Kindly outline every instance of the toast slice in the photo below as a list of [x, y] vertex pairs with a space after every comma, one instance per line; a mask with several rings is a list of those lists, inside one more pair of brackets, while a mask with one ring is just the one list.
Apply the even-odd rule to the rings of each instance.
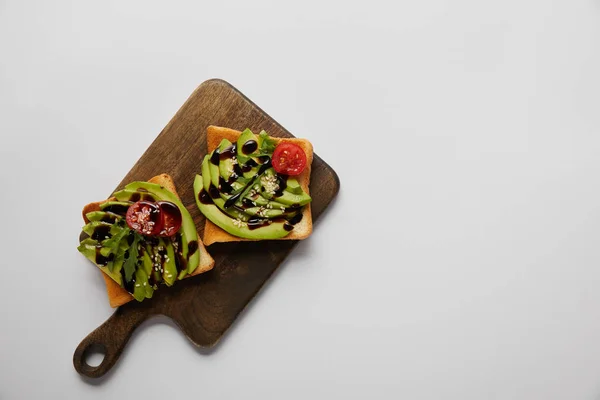
[[[133, 296], [102, 271], [101, 272], [105, 281], [108, 298], [111, 307], [116, 308], [134, 299]], [[200, 255], [199, 265], [193, 273], [184, 278], [197, 275], [212, 269], [214, 265], [214, 261], [204, 246], [203, 242], [199, 238], [198, 244]], [[176, 188], [172, 179], [168, 174], [161, 174], [148, 180], [149, 183], [154, 183], [162, 186], [179, 197], [177, 193]], [[87, 213], [100, 210], [99, 206], [107, 200], [92, 203], [85, 206], [82, 211], [82, 215], [86, 225], [89, 221], [86, 217]], [[109, 198], [108, 200], [116, 200], [113, 198]]]
[[[295, 177], [302, 188], [306, 193], [310, 195], [309, 188], [312, 162], [313, 158], [313, 148], [311, 143], [307, 139], [289, 138], [282, 138], [270, 137], [278, 143], [287, 142], [300, 146], [304, 151], [307, 157], [307, 164], [305, 170], [299, 175]], [[257, 241], [252, 239], [241, 238], [230, 234], [219, 227], [206, 218], [203, 240], [206, 246], [219, 242]], [[207, 150], [209, 154], [218, 147], [222, 139], [227, 139], [232, 143], [236, 142], [242, 132], [228, 128], [213, 126], [212, 125], [207, 128]], [[301, 221], [294, 226], [294, 230], [287, 236], [273, 240], [301, 240], [307, 238], [312, 232], [312, 223], [311, 204], [309, 203], [303, 208], [303, 217]]]

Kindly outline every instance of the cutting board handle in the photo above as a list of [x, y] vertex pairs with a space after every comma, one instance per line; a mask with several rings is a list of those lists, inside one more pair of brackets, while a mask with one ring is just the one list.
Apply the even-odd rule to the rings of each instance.
[[[74, 352], [73, 363], [76, 370], [83, 375], [92, 378], [98, 378], [103, 376], [112, 368], [119, 358], [124, 348], [134, 331], [142, 322], [148, 318], [148, 313], [136, 308], [125, 307], [121, 307], [116, 310], [114, 314], [100, 326], [83, 339]], [[98, 366], [91, 366], [87, 363], [86, 359], [89, 354], [95, 351], [104, 354], [104, 358]]]

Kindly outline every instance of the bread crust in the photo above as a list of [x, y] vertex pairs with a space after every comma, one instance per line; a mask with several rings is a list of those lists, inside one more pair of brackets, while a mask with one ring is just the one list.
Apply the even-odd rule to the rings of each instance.
[[[114, 308], [118, 307], [134, 299], [132, 295], [101, 270], [105, 283], [110, 306]], [[198, 243], [200, 254], [199, 264], [192, 274], [187, 275], [184, 279], [193, 276], [197, 275], [210, 270], [214, 267], [214, 261], [206, 249], [202, 241], [199, 238]], [[173, 179], [167, 174], [160, 174], [148, 180], [149, 183], [154, 183], [162, 186], [174, 194], [179, 198]], [[90, 203], [85, 206], [82, 211], [82, 217], [87, 225], [89, 221], [85, 215], [91, 212], [100, 210], [100, 204], [109, 201], [117, 200], [113, 197], [106, 200]]]
[[[270, 137], [278, 143], [292, 143], [301, 147], [304, 151], [307, 157], [307, 164], [305, 170], [299, 175], [295, 177], [302, 188], [306, 193], [310, 195], [309, 188], [311, 171], [313, 156], [313, 146], [308, 140], [295, 138], [282, 138]], [[230, 234], [207, 219], [206, 218], [203, 240], [206, 246], [219, 242], [257, 241], [262, 239], [251, 239], [241, 238]], [[226, 139], [233, 143], [237, 141], [242, 132], [228, 128], [220, 127], [211, 125], [207, 129], [207, 151], [210, 153], [218, 147], [222, 139]], [[284, 237], [275, 240], [301, 240], [307, 238], [312, 232], [312, 218], [311, 207], [310, 203], [304, 207], [302, 220], [294, 226], [294, 230]]]

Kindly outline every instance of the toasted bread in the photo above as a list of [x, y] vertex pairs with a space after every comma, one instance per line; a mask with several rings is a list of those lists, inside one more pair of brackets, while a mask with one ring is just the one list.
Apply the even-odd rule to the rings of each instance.
[[[304, 151], [307, 157], [307, 164], [305, 170], [299, 175], [295, 177], [302, 188], [306, 193], [310, 195], [309, 189], [311, 170], [311, 166], [313, 158], [313, 148], [311, 143], [307, 139], [289, 138], [280, 138], [272, 137], [277, 143], [286, 142], [292, 143], [301, 147]], [[206, 218], [203, 240], [206, 246], [218, 242], [254, 241], [251, 239], [241, 238], [230, 234], [219, 227]], [[236, 141], [242, 132], [232, 129], [214, 126], [207, 127], [207, 151], [210, 153], [218, 147], [222, 139], [227, 139], [232, 143]], [[295, 225], [293, 231], [288, 235], [282, 238], [274, 240], [301, 240], [307, 238], [312, 232], [312, 221], [311, 206], [309, 202], [303, 209], [303, 218], [299, 223]]]
[[[110, 305], [113, 309], [133, 300], [133, 296], [107, 275], [101, 271], [106, 284], [106, 288]], [[199, 265], [193, 273], [184, 278], [194, 276], [212, 269], [214, 265], [214, 261], [210, 255], [206, 250], [202, 241], [198, 240], [200, 255]], [[161, 174], [150, 179], [148, 182], [158, 184], [162, 186], [179, 197], [172, 179], [168, 174]], [[83, 218], [86, 224], [90, 221], [86, 218], [87, 213], [100, 210], [99, 206], [107, 200], [88, 204], [83, 208], [82, 213]], [[113, 198], [109, 198], [108, 200], [116, 200]]]

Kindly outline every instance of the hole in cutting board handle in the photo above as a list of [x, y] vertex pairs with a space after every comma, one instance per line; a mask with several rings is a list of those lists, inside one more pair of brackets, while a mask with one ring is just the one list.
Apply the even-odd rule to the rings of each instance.
[[86, 349], [83, 354], [83, 362], [88, 368], [94, 369], [98, 367], [103, 363], [106, 358], [107, 350], [103, 344], [95, 343], [90, 345]]

